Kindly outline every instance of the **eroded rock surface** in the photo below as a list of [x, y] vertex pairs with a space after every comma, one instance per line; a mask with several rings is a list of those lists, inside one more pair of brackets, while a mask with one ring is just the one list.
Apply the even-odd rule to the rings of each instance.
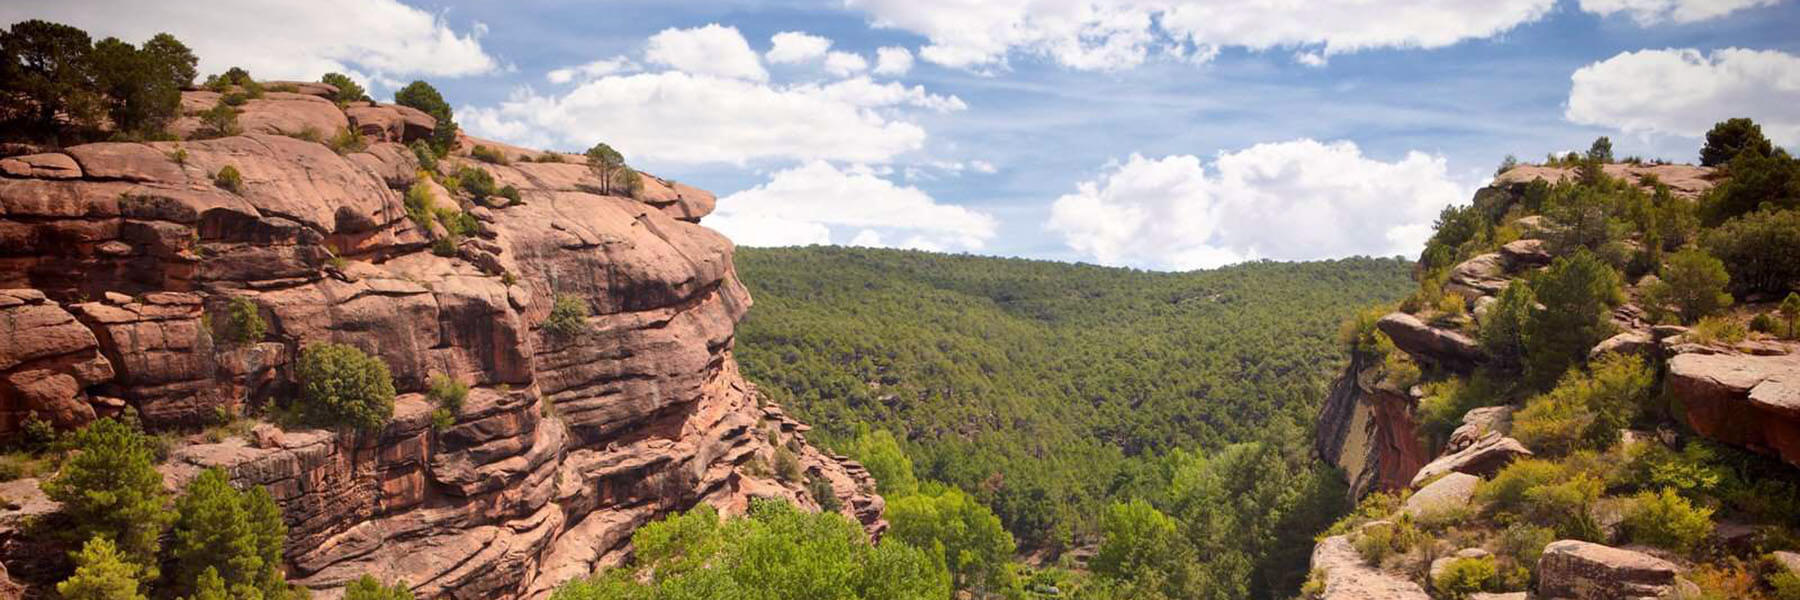
[[1679, 584], [1677, 566], [1669, 562], [1643, 553], [1576, 540], [1560, 540], [1547, 545], [1538, 564], [1538, 595], [1544, 598], [1560, 600], [1631, 600], [1667, 598], [1675, 594]]
[[[1701, 435], [1779, 457], [1792, 464], [1800, 465], [1800, 354], [1753, 355], [1749, 354], [1689, 352], [1674, 356], [1668, 362], [1666, 385], [1671, 394], [1682, 399], [1688, 421]], [[1792, 344], [1782, 344], [1784, 351], [1793, 352]]]
[[[388, 364], [400, 395], [393, 424], [365, 435], [258, 425], [250, 436], [178, 448], [164, 469], [169, 486], [178, 486], [203, 467], [225, 467], [237, 483], [267, 485], [287, 513], [289, 577], [329, 598], [362, 573], [411, 582], [420, 598], [539, 598], [561, 582], [623, 559], [632, 530], [655, 517], [703, 502], [740, 512], [756, 497], [783, 498], [817, 510], [808, 481], [822, 481], [848, 515], [879, 536], [884, 506], [866, 469], [844, 457], [826, 455], [806, 443], [805, 430], [740, 377], [732, 352], [735, 325], [752, 303], [734, 271], [730, 241], [696, 223], [713, 208], [711, 193], [648, 175], [639, 198], [605, 195], [579, 156], [556, 162], [478, 163], [466, 157], [476, 142], [535, 157], [543, 154], [468, 138], [439, 168], [479, 167], [521, 192], [520, 204], [480, 206], [416, 174], [420, 166], [401, 142], [429, 135], [434, 122], [410, 109], [360, 103], [341, 108], [323, 98], [330, 90], [299, 86], [246, 102], [239, 117], [246, 135], [181, 142], [88, 144], [58, 154], [0, 158], [0, 336], [17, 343], [0, 344], [0, 433], [12, 432], [30, 411], [66, 427], [130, 405], [154, 428], [197, 429], [238, 411], [252, 413], [293, 396], [292, 360], [309, 344], [351, 343]], [[461, 207], [479, 226], [445, 257], [428, 250], [447, 231], [408, 219], [402, 195], [415, 184], [429, 188], [439, 207]], [[440, 373], [472, 387], [452, 424], [434, 429], [424, 387]], [[585, 331], [552, 336], [542, 326], [559, 296], [587, 307]], [[249, 301], [268, 326], [260, 338], [241, 339], [224, 324], [233, 298]], [[26, 585], [45, 586], [43, 571], [18, 567], [46, 551], [6, 543], [0, 557]], [[371, 145], [343, 156], [305, 137], [358, 126]], [[805, 475], [789, 482], [768, 474], [778, 446], [796, 455]], [[183, 104], [191, 114], [218, 102], [212, 92], [187, 92]], [[242, 173], [241, 189], [223, 189], [212, 176], [228, 164]]]
[[1311, 559], [1311, 568], [1323, 573], [1325, 585], [1321, 598], [1325, 600], [1428, 600], [1429, 596], [1419, 585], [1402, 577], [1384, 572], [1365, 563], [1350, 542], [1348, 536], [1327, 537], [1316, 546]]
[[1372, 491], [1395, 490], [1407, 487], [1420, 467], [1428, 461], [1428, 455], [1418, 440], [1417, 424], [1413, 417], [1415, 400], [1405, 393], [1373, 383], [1367, 374], [1381, 368], [1364, 357], [1353, 357], [1346, 369], [1333, 383], [1316, 425], [1314, 445], [1321, 459], [1342, 469], [1349, 485], [1350, 498], [1356, 499]]

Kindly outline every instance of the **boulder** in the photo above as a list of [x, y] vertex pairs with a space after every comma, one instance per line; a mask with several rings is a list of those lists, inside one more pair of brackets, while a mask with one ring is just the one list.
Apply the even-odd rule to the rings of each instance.
[[1678, 567], [1669, 562], [1643, 553], [1576, 540], [1560, 540], [1547, 545], [1538, 564], [1538, 596], [1546, 598], [1573, 600], [1644, 600], [1670, 597], [1678, 588]]
[[1800, 354], [1765, 356], [1721, 353], [1707, 354], [1690, 352], [1677, 355], [1669, 360], [1665, 384], [1669, 393], [1686, 407], [1685, 415], [1690, 426], [1705, 437], [1778, 457], [1792, 464], [1800, 465]]
[[1494, 432], [1490, 432], [1468, 446], [1437, 458], [1421, 467], [1415, 475], [1411, 483], [1415, 487], [1434, 477], [1446, 473], [1456, 473], [1484, 477], [1491, 476], [1517, 458], [1532, 456], [1532, 452], [1516, 439]]
[[33, 289], [0, 290], [0, 340], [7, 340], [0, 347], [0, 436], [13, 436], [32, 415], [62, 429], [79, 427], [97, 416], [87, 391], [90, 387], [111, 379], [114, 374], [113, 364], [101, 355], [96, 337], [60, 305]]
[[1324, 590], [1319, 597], [1323, 600], [1428, 600], [1429, 596], [1418, 584], [1404, 578], [1367, 565], [1349, 542], [1348, 536], [1341, 535], [1326, 538], [1317, 544], [1311, 558], [1311, 569], [1324, 573]]
[[1496, 296], [1510, 284], [1506, 261], [1500, 253], [1488, 253], [1476, 256], [1453, 267], [1444, 290], [1462, 295], [1471, 301], [1484, 296]]
[[1606, 353], [1615, 353], [1631, 355], [1647, 355], [1657, 347], [1648, 332], [1633, 330], [1623, 332], [1613, 336], [1601, 342], [1592, 348], [1589, 353], [1589, 360], [1597, 359]]
[[68, 155], [60, 153], [41, 153], [0, 159], [0, 172], [8, 176], [48, 179], [79, 179], [83, 174], [78, 164]]
[[1532, 267], [1548, 265], [1552, 261], [1552, 257], [1545, 248], [1545, 242], [1540, 239], [1523, 239], [1510, 242], [1502, 246], [1499, 251], [1509, 272], [1515, 272]]
[[1425, 485], [1409, 497], [1402, 507], [1402, 511], [1417, 517], [1424, 517], [1451, 512], [1468, 507], [1470, 501], [1481, 478], [1476, 476], [1457, 472], [1451, 472]]
[[[1675, 196], [1687, 199], [1693, 199], [1711, 189], [1715, 183], [1712, 176], [1713, 171], [1711, 167], [1688, 165], [1650, 165], [1623, 163], [1614, 163], [1601, 166], [1603, 171], [1608, 176], [1634, 182], [1647, 192], [1654, 191], [1649, 184], [1650, 177], [1668, 186]], [[1521, 165], [1496, 176], [1494, 186], [1513, 186], [1522, 185], [1536, 179], [1541, 179], [1553, 184], [1576, 177], [1577, 169], [1567, 167], [1553, 167], [1534, 165]]]
[[1506, 405], [1470, 409], [1463, 417], [1462, 422], [1452, 433], [1446, 443], [1446, 450], [1453, 451], [1465, 449], [1487, 438], [1490, 433], [1509, 434], [1512, 427], [1514, 408]]
[[1433, 327], [1407, 313], [1395, 312], [1382, 317], [1376, 324], [1377, 328], [1389, 337], [1397, 348], [1408, 353], [1414, 360], [1424, 364], [1434, 365], [1457, 372], [1468, 372], [1488, 358], [1474, 339], [1461, 332]]

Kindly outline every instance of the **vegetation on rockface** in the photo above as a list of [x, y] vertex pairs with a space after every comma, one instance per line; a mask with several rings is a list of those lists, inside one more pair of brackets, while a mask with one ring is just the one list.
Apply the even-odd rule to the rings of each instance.
[[891, 538], [871, 545], [859, 525], [836, 513], [805, 513], [781, 501], [754, 500], [746, 517], [723, 518], [708, 504], [645, 526], [633, 534], [634, 559], [630, 565], [562, 585], [551, 597], [555, 600], [696, 600], [716, 598], [773, 598], [804, 600], [940, 600], [951, 596], [950, 575], [943, 562], [927, 552]]
[[301, 389], [299, 412], [312, 423], [330, 426], [346, 426], [361, 430], [375, 430], [385, 426], [393, 417], [395, 390], [387, 365], [379, 359], [368, 355], [354, 346], [334, 343], [322, 343], [305, 347], [295, 366]]
[[282, 570], [282, 550], [287, 530], [280, 509], [264, 487], [254, 487], [241, 491], [231, 486], [225, 473], [218, 469], [206, 469], [193, 479], [177, 502], [172, 546], [169, 550], [176, 566], [165, 587], [178, 593], [191, 593], [215, 584], [231, 592], [232, 597], [271, 600], [287, 597], [296, 593], [285, 580]]
[[0, 96], [9, 99], [0, 106], [0, 131], [16, 132], [26, 140], [49, 142], [76, 142], [103, 137], [108, 134], [124, 139], [166, 138], [165, 126], [179, 114], [181, 89], [193, 84], [197, 59], [185, 45], [169, 34], [159, 33], [137, 47], [110, 36], [95, 43], [83, 29], [35, 19], [12, 24], [8, 30], [0, 33]]
[[606, 143], [597, 143], [585, 153], [588, 166], [602, 182], [598, 194], [617, 194], [622, 191], [629, 197], [638, 197], [642, 191], [642, 182], [641, 175], [626, 164], [623, 155]]
[[434, 429], [443, 429], [453, 424], [469, 393], [468, 386], [446, 374], [440, 373], [432, 375], [427, 390], [427, 396], [435, 406], [432, 415]]
[[587, 318], [590, 312], [587, 303], [575, 296], [560, 293], [554, 300], [551, 311], [542, 325], [544, 331], [555, 337], [567, 337], [586, 331], [588, 327]]
[[429, 145], [437, 157], [445, 156], [456, 144], [458, 127], [453, 118], [453, 113], [449, 105], [434, 87], [423, 81], [415, 80], [395, 93], [395, 103], [417, 109], [433, 117], [436, 123]]
[[[1286, 597], [1303, 578], [1312, 529], [1250, 527], [1245, 521], [1299, 523], [1306, 506], [1339, 502], [1343, 492], [1329, 477], [1316, 477], [1306, 436], [1327, 382], [1341, 367], [1333, 325], [1362, 303], [1393, 300], [1408, 290], [1406, 263], [1387, 259], [1358, 259], [1306, 264], [1256, 263], [1212, 271], [1172, 274], [1056, 263], [850, 248], [763, 249], [741, 248], [736, 263], [758, 304], [740, 326], [737, 351], [746, 372], [770, 398], [817, 427], [808, 437], [866, 462], [886, 495], [911, 487], [894, 481], [895, 464], [913, 463], [922, 490], [933, 480], [956, 488], [991, 510], [1024, 550], [1055, 552], [1098, 543], [1105, 536], [1101, 517], [1110, 503], [1140, 498], [1187, 526], [1204, 552], [1228, 547], [1248, 565], [1221, 575], [1220, 589], [1248, 589], [1250, 597]], [[1239, 507], [1229, 494], [1254, 489], [1268, 492], [1268, 503], [1247, 502], [1245, 520], [1203, 525], [1202, 497]], [[1198, 462], [1214, 463], [1216, 486], [1198, 486], [1178, 499], [1167, 492], [1178, 465], [1199, 471]], [[858, 432], [860, 422], [893, 432], [894, 446]], [[1261, 440], [1256, 450], [1225, 454], [1228, 445]], [[1252, 461], [1273, 472], [1228, 467]], [[1319, 508], [1317, 520], [1330, 521], [1336, 509]], [[1043, 572], [1015, 577], [1028, 587]], [[1113, 584], [1091, 581], [1090, 592]]]
[[[1800, 316], [1800, 162], [1768, 144], [1748, 120], [1732, 120], [1715, 128], [1702, 155], [1720, 169], [1716, 187], [1694, 199], [1679, 198], [1653, 176], [1613, 179], [1600, 167], [1610, 154], [1610, 141], [1598, 140], [1589, 154], [1554, 158], [1554, 166], [1574, 169], [1576, 176], [1557, 184], [1537, 182], [1485, 189], [1469, 207], [1447, 209], [1419, 261], [1419, 290], [1398, 307], [1436, 326], [1455, 328], [1478, 339], [1489, 360], [1465, 374], [1423, 370], [1417, 414], [1426, 446], [1435, 450], [1467, 411], [1481, 406], [1515, 405], [1510, 434], [1535, 454], [1515, 460], [1479, 484], [1469, 508], [1411, 520], [1397, 510], [1407, 492], [1374, 495], [1326, 533], [1347, 535], [1370, 564], [1407, 576], [1446, 598], [1529, 589], [1543, 547], [1555, 538], [1654, 547], [1689, 568], [1704, 597], [1761, 598], [1780, 593], [1781, 571], [1751, 568], [1770, 550], [1792, 550], [1800, 520], [1800, 473], [1781, 461], [1704, 440], [1687, 428], [1681, 399], [1660, 389], [1661, 355], [1622, 347], [1614, 353], [1594, 349], [1635, 314], [1657, 324], [1689, 324], [1680, 342], [1723, 345], [1784, 334], [1780, 299], [1796, 293], [1793, 312]], [[1467, 301], [1442, 291], [1451, 267], [1525, 237], [1542, 239], [1552, 264], [1517, 275], [1496, 298], [1473, 301], [1475, 320], [1460, 319]], [[1370, 324], [1383, 305], [1345, 324], [1353, 352], [1387, 351]], [[1476, 546], [1492, 552], [1492, 567], [1461, 558], [1430, 579], [1422, 570], [1443, 553]], [[1727, 544], [1713, 535], [1716, 521], [1758, 526], [1758, 534]], [[1357, 527], [1385, 519], [1392, 525]]]
[[365, 574], [353, 581], [345, 588], [344, 600], [414, 600], [414, 595], [405, 581], [399, 581], [389, 585], [385, 585], [371, 575]]
[[320, 82], [337, 87], [337, 93], [332, 97], [333, 101], [341, 106], [350, 102], [370, 100], [364, 89], [357, 83], [349, 77], [341, 73], [331, 72], [323, 75]]
[[101, 419], [67, 436], [64, 449], [68, 456], [54, 476], [40, 485], [49, 498], [62, 504], [62, 511], [73, 525], [60, 533], [76, 543], [97, 538], [107, 539], [126, 560], [142, 571], [145, 581], [156, 578], [158, 540], [171, 521], [161, 475], [154, 467], [156, 461], [152, 441], [132, 424], [111, 419]]

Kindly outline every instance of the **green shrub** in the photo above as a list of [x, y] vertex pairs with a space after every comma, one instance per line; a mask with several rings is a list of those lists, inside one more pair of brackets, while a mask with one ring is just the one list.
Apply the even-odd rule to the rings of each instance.
[[222, 137], [238, 135], [243, 133], [238, 121], [236, 110], [222, 100], [211, 108], [199, 114], [201, 129], [200, 133], [204, 137]]
[[503, 187], [497, 192], [497, 196], [505, 198], [509, 200], [508, 205], [515, 205], [522, 202], [520, 193], [517, 188], [510, 184]]
[[558, 294], [550, 312], [543, 325], [544, 330], [554, 336], [567, 337], [587, 330], [588, 326], [586, 319], [589, 314], [587, 304], [575, 296], [563, 294]]
[[1417, 545], [1429, 541], [1428, 536], [1419, 530], [1408, 516], [1401, 514], [1394, 521], [1374, 523], [1364, 526], [1356, 538], [1352, 540], [1352, 545], [1368, 564], [1379, 567], [1388, 557], [1408, 552]]
[[349, 584], [345, 589], [344, 600], [414, 600], [415, 597], [405, 580], [397, 581], [390, 586], [384, 585], [371, 575], [365, 574]]
[[327, 144], [337, 154], [344, 155], [364, 151], [367, 147], [366, 139], [358, 127], [353, 126], [340, 129]]
[[1771, 313], [1757, 313], [1750, 321], [1748, 326], [1750, 331], [1774, 335], [1782, 335], [1785, 330], [1785, 325]]
[[1566, 481], [1532, 488], [1525, 492], [1525, 512], [1523, 516], [1531, 522], [1550, 524], [1560, 538], [1577, 539], [1593, 542], [1603, 541], [1603, 532], [1593, 515], [1593, 508], [1604, 488], [1603, 481], [1586, 474], [1578, 474]]
[[248, 298], [240, 296], [233, 296], [229, 303], [227, 339], [240, 344], [250, 344], [262, 340], [267, 330], [266, 322], [262, 319], [258, 306]]
[[421, 169], [427, 172], [436, 173], [438, 166], [438, 157], [427, 142], [422, 139], [412, 141], [409, 147], [418, 161]]
[[459, 414], [469, 393], [468, 386], [445, 374], [439, 373], [432, 376], [427, 387], [427, 397], [435, 406], [433, 414], [433, 423], [435, 428], [442, 429], [454, 424], [455, 417]]
[[162, 475], [154, 468], [156, 454], [154, 441], [132, 425], [104, 417], [67, 436], [64, 441], [71, 451], [56, 475], [40, 484], [47, 497], [62, 504], [62, 510], [72, 525], [65, 533], [73, 541], [102, 537], [114, 542], [127, 561], [145, 569], [147, 581], [156, 577], [158, 539], [174, 516], [167, 509]]
[[461, 188], [478, 199], [484, 198], [497, 194], [494, 178], [484, 169], [466, 166], [459, 169], [456, 175], [460, 182]]
[[1461, 558], [1452, 560], [1431, 582], [1437, 598], [1452, 600], [1465, 600], [1473, 594], [1484, 591], [1497, 576], [1495, 560], [1491, 557]]
[[321, 82], [336, 87], [338, 91], [332, 98], [339, 106], [352, 102], [366, 99], [366, 93], [364, 89], [348, 76], [334, 72], [324, 74], [321, 78]]
[[842, 507], [841, 501], [835, 494], [829, 482], [821, 476], [807, 472], [806, 476], [808, 493], [824, 512], [838, 512]]
[[1706, 135], [1706, 141], [1700, 152], [1701, 166], [1719, 166], [1729, 163], [1740, 154], [1747, 150], [1765, 156], [1773, 153], [1774, 146], [1763, 134], [1759, 125], [1749, 118], [1732, 118], [1715, 124]]
[[1572, 474], [1565, 466], [1548, 460], [1536, 458], [1525, 458], [1514, 461], [1499, 471], [1491, 479], [1478, 484], [1476, 497], [1498, 511], [1518, 513], [1525, 509], [1527, 492], [1533, 489], [1567, 480]]
[[1699, 210], [1704, 224], [1713, 225], [1762, 209], [1775, 209], [1780, 210], [1800, 208], [1800, 160], [1793, 159], [1784, 152], [1767, 155], [1746, 152], [1733, 159], [1728, 170], [1730, 177], [1717, 185], [1700, 199]]
[[1790, 292], [1779, 306], [1778, 311], [1786, 327], [1785, 337], [1792, 339], [1800, 338], [1800, 292]]
[[1339, 336], [1339, 340], [1349, 352], [1365, 357], [1380, 359], [1393, 349], [1392, 342], [1376, 327], [1376, 323], [1391, 310], [1386, 306], [1373, 306], [1362, 310], [1341, 325]]
[[1592, 363], [1589, 373], [1571, 372], [1553, 389], [1528, 401], [1526, 407], [1515, 416], [1512, 435], [1536, 452], [1548, 456], [1561, 456], [1580, 449], [1606, 450], [1616, 443], [1619, 431], [1628, 425], [1648, 399], [1655, 381], [1653, 372], [1639, 356], [1614, 354], [1604, 356]]
[[1415, 412], [1419, 427], [1419, 433], [1427, 448], [1435, 449], [1441, 447], [1456, 428], [1460, 426], [1466, 413], [1473, 409], [1505, 403], [1508, 390], [1504, 377], [1497, 377], [1483, 371], [1465, 378], [1451, 378], [1425, 384], [1423, 388], [1425, 395], [1419, 402]]
[[57, 594], [65, 600], [144, 600], [146, 596], [139, 591], [140, 566], [130, 563], [109, 538], [98, 536], [88, 539], [79, 552], [74, 553], [75, 571], [71, 577], [55, 586]]
[[1672, 304], [1683, 323], [1692, 323], [1703, 317], [1714, 314], [1732, 304], [1732, 297], [1724, 292], [1730, 279], [1723, 262], [1699, 249], [1686, 249], [1671, 256], [1663, 267], [1660, 277], [1647, 291], [1646, 303], [1653, 314]]
[[376, 430], [386, 425], [392, 418], [395, 392], [389, 369], [381, 360], [370, 356], [353, 346], [334, 343], [321, 343], [304, 348], [296, 369], [302, 388], [302, 412], [316, 424], [349, 426], [362, 430]]
[[452, 234], [432, 240], [430, 248], [432, 254], [442, 257], [453, 257], [458, 255], [458, 245], [460, 241], [460, 236]]
[[1783, 566], [1776, 566], [1777, 571], [1769, 576], [1768, 580], [1773, 593], [1774, 600], [1800, 600], [1800, 575], [1788, 570]]
[[777, 446], [774, 451], [774, 466], [777, 477], [783, 481], [792, 482], [799, 481], [802, 475], [802, 470], [797, 458], [792, 451], [784, 446]]
[[1508, 558], [1516, 564], [1521, 565], [1534, 572], [1545, 548], [1556, 539], [1556, 531], [1550, 528], [1527, 523], [1513, 523], [1500, 533], [1497, 554]]
[[424, 232], [429, 232], [435, 220], [435, 200], [429, 187], [422, 183], [416, 183], [407, 190], [403, 202], [405, 210], [410, 220]]
[[502, 165], [510, 164], [510, 161], [502, 150], [481, 145], [475, 145], [471, 151], [471, 156], [476, 159], [486, 163]]
[[1717, 453], [1711, 444], [1699, 441], [1690, 441], [1677, 452], [1660, 443], [1646, 442], [1630, 447], [1624, 467], [1620, 472], [1621, 483], [1642, 489], [1671, 489], [1690, 497], [1700, 497], [1710, 494], [1724, 482], [1730, 473], [1719, 464]]
[[1523, 336], [1527, 380], [1535, 387], [1546, 386], [1560, 378], [1569, 366], [1584, 360], [1589, 349], [1612, 333], [1611, 310], [1624, 300], [1619, 273], [1584, 248], [1570, 257], [1560, 257], [1533, 278], [1531, 288], [1544, 310], [1533, 310], [1524, 324]]
[[1516, 280], [1502, 292], [1495, 303], [1490, 306], [1480, 322], [1479, 341], [1497, 369], [1504, 371], [1511, 371], [1522, 367], [1525, 353], [1525, 335], [1537, 301], [1529, 282]]
[[1657, 492], [1643, 491], [1634, 496], [1631, 508], [1626, 512], [1622, 527], [1634, 543], [1644, 544], [1682, 553], [1690, 552], [1713, 531], [1712, 509], [1695, 506], [1672, 489], [1664, 488]]
[[1740, 297], [1756, 293], [1780, 295], [1794, 291], [1800, 284], [1800, 210], [1761, 210], [1732, 219], [1702, 235], [1702, 246], [1712, 255], [1722, 260], [1730, 276], [1730, 291]]
[[1689, 341], [1702, 344], [1733, 344], [1744, 341], [1748, 335], [1748, 330], [1744, 323], [1728, 315], [1717, 315], [1703, 318], [1691, 328], [1686, 336]]
[[220, 102], [228, 106], [235, 107], [243, 105], [247, 102], [247, 98], [245, 94], [238, 92], [226, 93], [220, 97]]
[[238, 170], [232, 165], [224, 165], [214, 176], [214, 184], [218, 187], [240, 195], [243, 192], [244, 184], [242, 177]]

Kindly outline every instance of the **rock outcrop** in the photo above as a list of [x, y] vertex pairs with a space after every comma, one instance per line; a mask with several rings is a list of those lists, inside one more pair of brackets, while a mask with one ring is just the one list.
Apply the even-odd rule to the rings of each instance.
[[[424, 178], [405, 143], [429, 135], [435, 122], [411, 109], [361, 103], [342, 108], [322, 98], [327, 90], [296, 86], [297, 92], [270, 92], [241, 106], [242, 136], [180, 142], [104, 143], [0, 160], [0, 337], [0, 435], [16, 431], [30, 413], [67, 428], [132, 406], [154, 428], [192, 431], [236, 414], [256, 414], [295, 395], [292, 361], [308, 344], [350, 343], [387, 363], [400, 393], [394, 421], [382, 431], [359, 434], [258, 425], [250, 436], [177, 448], [163, 469], [171, 487], [205, 467], [225, 467], [237, 483], [267, 485], [287, 513], [289, 578], [328, 597], [363, 572], [410, 582], [422, 598], [540, 598], [561, 582], [623, 559], [632, 530], [652, 518], [704, 502], [739, 512], [755, 497], [783, 498], [816, 510], [822, 503], [809, 489], [829, 489], [835, 506], [879, 536], [884, 506], [866, 469], [844, 457], [827, 455], [805, 442], [805, 427], [762, 398], [739, 374], [732, 352], [735, 324], [752, 305], [733, 268], [731, 242], [696, 223], [713, 209], [711, 193], [648, 175], [638, 198], [597, 194], [599, 180], [574, 156], [563, 162], [478, 163], [466, 155], [474, 144], [505, 146], [468, 138], [439, 168], [479, 167], [521, 192], [520, 203], [481, 206]], [[443, 226], [411, 220], [401, 197], [411, 186], [427, 186], [440, 208], [461, 209], [475, 220], [475, 235], [449, 239]], [[453, 423], [434, 427], [426, 383], [441, 374], [472, 387]], [[558, 297], [581, 304], [589, 314], [580, 333], [554, 336], [542, 327]], [[232, 299], [248, 300], [268, 328], [260, 339], [236, 339], [226, 323]], [[371, 144], [343, 156], [314, 140], [354, 125]], [[13, 576], [42, 587], [21, 547], [0, 545]], [[796, 457], [804, 476], [787, 482], [770, 473], [779, 447]], [[183, 107], [194, 113], [218, 102], [213, 92], [186, 92]], [[237, 190], [215, 185], [212, 175], [229, 165], [243, 175]], [[25, 515], [0, 511], [0, 538]]]
[[1458, 372], [1467, 372], [1488, 359], [1475, 340], [1462, 332], [1431, 326], [1412, 315], [1396, 311], [1383, 317], [1375, 325], [1391, 339], [1396, 347], [1411, 356], [1416, 362], [1436, 366]]
[[1415, 473], [1429, 458], [1418, 440], [1417, 425], [1412, 415], [1416, 401], [1407, 394], [1375, 383], [1369, 375], [1381, 367], [1364, 357], [1353, 356], [1345, 371], [1333, 383], [1315, 429], [1314, 447], [1323, 461], [1341, 468], [1346, 477], [1351, 498], [1359, 498], [1371, 491], [1403, 489], [1410, 484]]
[[1576, 540], [1560, 540], [1546, 546], [1538, 564], [1538, 597], [1555, 600], [1643, 600], [1672, 597], [1682, 585], [1675, 564], [1643, 553]]
[[1350, 543], [1348, 535], [1327, 537], [1316, 545], [1311, 558], [1311, 569], [1324, 575], [1324, 590], [1319, 597], [1323, 600], [1428, 600], [1429, 596], [1419, 585], [1402, 577], [1382, 571], [1367, 564]]
[[1681, 353], [1669, 359], [1665, 383], [1669, 393], [1683, 401], [1687, 421], [1698, 433], [1714, 439], [1778, 457], [1792, 464], [1800, 465], [1800, 352], [1770, 355], [1696, 352]]

